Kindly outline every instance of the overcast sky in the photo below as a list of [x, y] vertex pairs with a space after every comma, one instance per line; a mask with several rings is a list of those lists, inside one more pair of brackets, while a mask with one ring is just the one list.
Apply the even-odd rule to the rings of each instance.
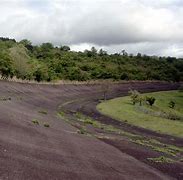
[[83, 50], [92, 46], [104, 49], [111, 53], [115, 52], [119, 52], [124, 49], [128, 52], [135, 54], [139, 52], [151, 55], [159, 55], [183, 57], [183, 0], [0, 0], [0, 36], [14, 38], [18, 41], [25, 38], [30, 40], [35, 44], [39, 44], [43, 42], [50, 42], [56, 45], [69, 45], [74, 50]]

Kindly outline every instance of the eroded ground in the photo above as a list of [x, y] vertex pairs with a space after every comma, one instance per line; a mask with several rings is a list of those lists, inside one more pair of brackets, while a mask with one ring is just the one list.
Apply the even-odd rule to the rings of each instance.
[[[170, 179], [174, 178], [181, 179], [183, 170], [181, 161], [182, 155], [181, 148], [183, 144], [182, 139], [156, 133], [144, 129], [131, 126], [102, 115], [96, 109], [96, 105], [102, 97], [103, 93], [100, 85], [39, 85], [14, 83], [0, 81], [0, 179], [18, 179], [16, 180], [33, 179], [108, 179]], [[162, 83], [127, 83], [111, 85], [110, 91], [107, 95], [111, 98], [127, 94], [129, 88], [134, 88], [143, 92], [177, 89], [180, 84]], [[159, 163], [157, 157], [162, 157]]]

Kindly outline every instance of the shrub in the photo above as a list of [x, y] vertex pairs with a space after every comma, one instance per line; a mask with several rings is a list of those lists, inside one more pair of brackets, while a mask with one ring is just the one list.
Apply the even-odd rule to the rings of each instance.
[[142, 104], [145, 100], [144, 96], [140, 95], [138, 99], [139, 105], [142, 106]]
[[137, 102], [139, 102], [139, 98], [140, 94], [138, 91], [134, 90], [130, 90], [129, 92], [131, 100], [134, 106]]
[[47, 112], [46, 110], [45, 110], [39, 110], [38, 113], [45, 114], [46, 116]]
[[175, 102], [174, 101], [170, 101], [169, 103], [169, 107], [173, 109], [174, 109], [175, 106]]
[[44, 127], [48, 127], [46, 128], [50, 127], [50, 125], [46, 123], [45, 122]]
[[32, 123], [39, 125], [39, 124], [38, 120], [34, 119], [33, 118]]
[[173, 163], [174, 161], [172, 159], [162, 156], [154, 158], [147, 158], [148, 160], [153, 162], [160, 163]]
[[83, 123], [93, 125], [94, 123], [91, 119], [87, 119], [83, 121], [85, 122]]
[[77, 132], [79, 134], [86, 134], [87, 133], [86, 130], [86, 128], [85, 130], [82, 126]]
[[11, 97], [3, 97], [1, 98], [0, 96], [0, 101], [11, 101]]
[[155, 102], [156, 98], [155, 100], [155, 97], [146, 97], [146, 103], [147, 101], [149, 105], [152, 106]]

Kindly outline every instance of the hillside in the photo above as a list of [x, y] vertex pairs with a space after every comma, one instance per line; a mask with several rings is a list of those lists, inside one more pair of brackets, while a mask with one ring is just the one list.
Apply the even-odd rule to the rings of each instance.
[[6, 78], [15, 76], [18, 78], [23, 79], [40, 81], [65, 80], [76, 80], [81, 81], [102, 79], [123, 80], [153, 80], [178, 81], [183, 81], [183, 59], [178, 59], [174, 57], [160, 57], [143, 55], [139, 53], [136, 55], [129, 54], [123, 50], [122, 53], [109, 54], [105, 51], [101, 49], [97, 51], [94, 47], [90, 50], [86, 50], [83, 52], [78, 52], [70, 51], [70, 47], [66, 46], [55, 47], [50, 43], [44, 43], [38, 46], [33, 44], [27, 40], [23, 40], [17, 43], [14, 39], [4, 38], [0, 38], [0, 75]]
[[[68, 179], [72, 180], [99, 179], [127, 179], [134, 180], [139, 179], [158, 180], [167, 180], [175, 178], [182, 179], [182, 171], [183, 167], [181, 162], [163, 163], [152, 163], [146, 159], [162, 156], [166, 156], [172, 152], [176, 155], [182, 156], [178, 150], [182, 147], [182, 140], [175, 137], [154, 133], [148, 130], [144, 130], [131, 126], [125, 125], [118, 121], [102, 115], [97, 112], [96, 107], [96, 103], [103, 97], [99, 85], [54, 85], [30, 84], [0, 81], [0, 164], [0, 179], [27, 180]], [[131, 85], [136, 89], [144, 92], [165, 90], [178, 89], [179, 83], [160, 83], [139, 82], [137, 83], [127, 83], [111, 84], [111, 92], [107, 95], [112, 98], [126, 94]], [[137, 144], [138, 141], [159, 142], [148, 147]], [[81, 120], [85, 116], [90, 119], [82, 123]], [[162, 148], [162, 144], [165, 153], [159, 152]], [[93, 124], [87, 124], [92, 119]], [[156, 147], [155, 151], [151, 147]]]

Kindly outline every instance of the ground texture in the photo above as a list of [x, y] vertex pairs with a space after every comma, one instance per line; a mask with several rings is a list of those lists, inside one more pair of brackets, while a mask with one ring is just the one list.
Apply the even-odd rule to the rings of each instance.
[[[148, 130], [131, 126], [102, 115], [96, 110], [96, 106], [103, 94], [99, 85], [39, 85], [14, 83], [0, 81], [0, 180], [8, 179], [19, 180], [37, 180], [41, 179], [45, 180], [68, 179], [127, 179], [151, 180], [152, 179], [181, 179], [183, 175], [182, 163], [177, 163], [160, 165], [152, 163], [147, 163], [143, 160], [145, 156], [150, 157], [157, 153], [155, 152], [130, 142], [126, 138], [113, 139], [97, 138], [93, 136], [87, 136], [79, 133], [76, 124], [74, 126], [58, 116], [58, 111], [63, 111], [71, 114], [79, 112], [98, 120], [102, 123], [112, 125], [125, 131], [155, 138], [161, 139], [161, 142], [183, 146], [183, 140], [180, 138], [174, 138], [170, 136], [158, 134]], [[162, 83], [156, 82], [152, 83], [136, 82], [130, 83], [116, 84], [112, 85], [108, 94], [108, 98], [113, 98], [127, 94], [128, 88], [134, 88], [143, 92], [177, 89], [180, 84]], [[51, 127], [44, 127], [47, 123]]]

